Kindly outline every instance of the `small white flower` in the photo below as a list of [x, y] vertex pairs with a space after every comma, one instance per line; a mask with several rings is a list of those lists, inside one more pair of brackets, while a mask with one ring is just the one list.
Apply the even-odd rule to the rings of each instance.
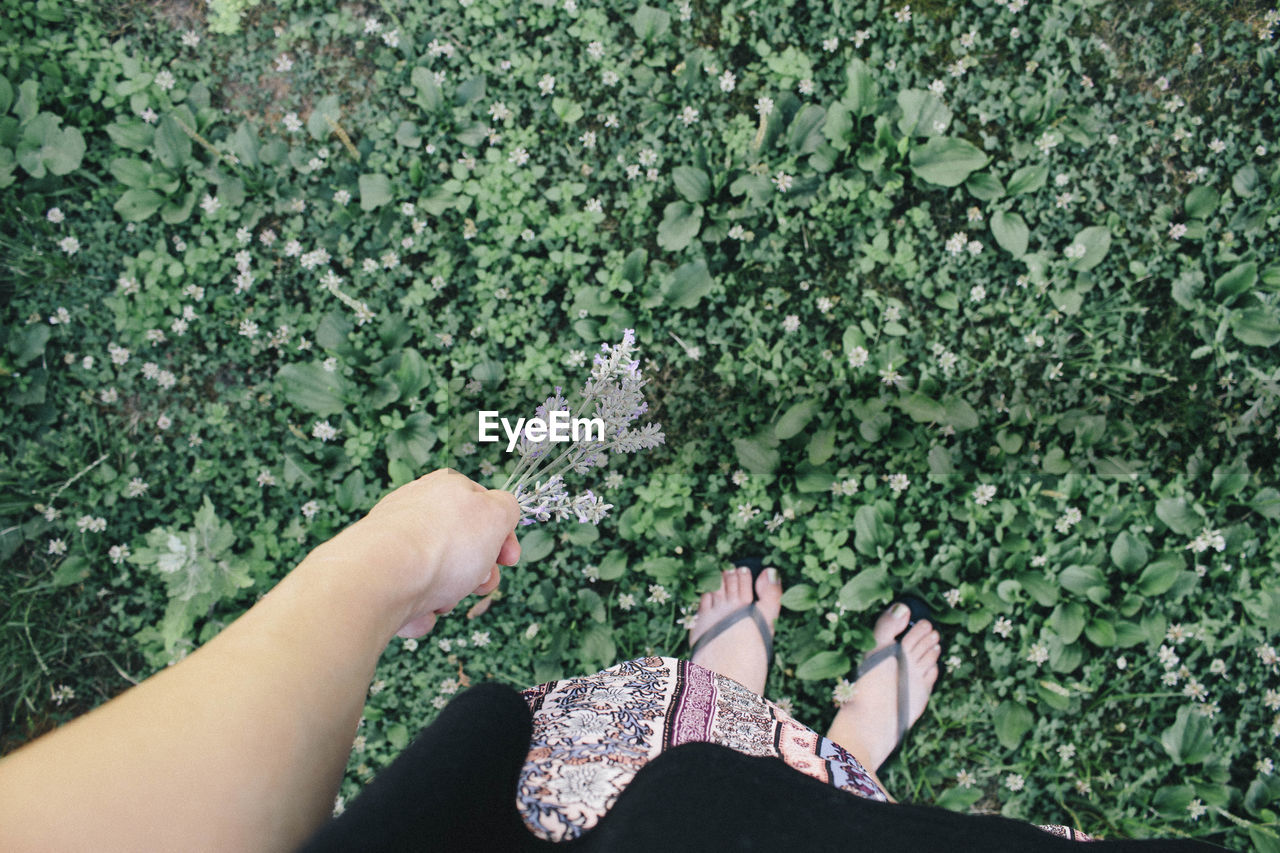
[[171, 90], [174, 86], [176, 82], [173, 74], [168, 69], [163, 69], [155, 75], [154, 82], [161, 90], [166, 91]]
[[293, 66], [293, 61], [287, 54], [283, 54], [276, 58], [275, 66], [276, 71], [282, 73], [290, 71]]
[[305, 518], [309, 519], [315, 516], [319, 510], [318, 501], [312, 500], [304, 503], [300, 509]]
[[65, 218], [63, 212], [57, 206], [49, 208], [46, 214], [46, 218], [50, 223], [57, 224], [62, 222]]
[[69, 255], [73, 255], [77, 253], [81, 247], [81, 245], [77, 238], [73, 236], [68, 236], [58, 241], [59, 248], [65, 253]]
[[772, 113], [774, 108], [774, 103], [772, 99], [766, 96], [761, 96], [756, 100], [755, 108], [756, 112], [762, 117], [766, 117]]
[[325, 442], [332, 440], [338, 435], [338, 430], [326, 420], [318, 423], [313, 427], [312, 435], [313, 437]]
[[546, 74], [539, 80], [538, 85], [542, 95], [545, 96], [552, 94], [554, 92], [556, 80], [554, 76], [550, 74]]
[[734, 91], [736, 84], [736, 77], [730, 70], [725, 70], [718, 79], [718, 84], [722, 92], [728, 93]]
[[784, 193], [788, 191], [793, 184], [793, 176], [787, 174], [783, 172], [778, 172], [772, 180], [773, 184], [779, 191]]
[[987, 505], [995, 496], [997, 490], [994, 485], [986, 484], [982, 484], [975, 489], [972, 495], [974, 500], [978, 505], [983, 506]]

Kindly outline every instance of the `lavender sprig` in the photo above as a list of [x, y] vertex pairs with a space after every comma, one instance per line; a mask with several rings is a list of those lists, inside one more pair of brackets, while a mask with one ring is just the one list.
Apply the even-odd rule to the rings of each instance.
[[[590, 377], [580, 392], [581, 401], [570, 415], [571, 424], [589, 411], [604, 424], [603, 436], [569, 442], [559, 448], [547, 436], [540, 440], [531, 439], [526, 426], [515, 447], [520, 460], [502, 488], [515, 493], [522, 512], [521, 525], [576, 516], [579, 522], [598, 524], [613, 506], [590, 490], [570, 498], [563, 476], [571, 471], [582, 476], [595, 468], [607, 466], [611, 455], [625, 455], [662, 444], [666, 440], [658, 423], [650, 423], [632, 430], [631, 423], [649, 411], [641, 389], [648, 383], [641, 375], [634, 330], [626, 329], [619, 345], [604, 344], [594, 358]], [[537, 416], [545, 421], [555, 412], [569, 412], [569, 403], [558, 386], [537, 410]]]

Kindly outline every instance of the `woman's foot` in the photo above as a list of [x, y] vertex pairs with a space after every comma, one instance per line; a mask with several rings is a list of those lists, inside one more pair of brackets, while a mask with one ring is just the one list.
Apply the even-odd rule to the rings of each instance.
[[[709, 641], [691, 657], [694, 663], [737, 681], [756, 693], [763, 694], [769, 664], [760, 627], [752, 617], [746, 616]], [[740, 567], [723, 571], [721, 588], [703, 595], [690, 638], [691, 649], [705, 633], [754, 601], [751, 569]], [[766, 569], [756, 580], [754, 587], [756, 606], [772, 628], [779, 614], [782, 591], [775, 569]]]
[[[850, 751], [867, 768], [873, 771], [880, 767], [899, 742], [899, 690], [897, 657], [891, 654], [857, 680], [853, 698], [841, 706], [826, 736]], [[923, 712], [938, 676], [937, 662], [941, 651], [939, 634], [928, 621], [919, 621], [901, 639], [906, 661], [908, 693], [907, 722], [913, 726]], [[906, 628], [910, 618], [906, 605], [896, 604], [880, 616], [873, 630], [876, 644], [873, 652], [894, 644], [894, 638]]]

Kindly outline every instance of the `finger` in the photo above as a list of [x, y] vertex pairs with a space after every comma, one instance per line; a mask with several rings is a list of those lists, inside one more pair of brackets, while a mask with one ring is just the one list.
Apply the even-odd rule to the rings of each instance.
[[486, 595], [496, 589], [501, 580], [501, 573], [499, 565], [494, 565], [485, 581], [473, 591], [473, 594], [480, 595]]
[[513, 566], [518, 563], [521, 553], [521, 546], [513, 530], [507, 537], [500, 549], [496, 562], [501, 565], [509, 566]]

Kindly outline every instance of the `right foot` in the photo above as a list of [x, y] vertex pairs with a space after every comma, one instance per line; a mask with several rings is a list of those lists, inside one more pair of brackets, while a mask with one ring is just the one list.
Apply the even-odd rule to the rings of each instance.
[[[779, 615], [782, 589], [775, 569], [761, 572], [753, 587], [751, 570], [744, 567], [723, 571], [721, 588], [703, 595], [690, 638], [690, 646], [695, 645], [703, 634], [737, 611], [754, 601], [771, 628]], [[760, 629], [755, 620], [748, 615], [736, 622], [723, 633], [709, 641], [692, 658], [694, 663], [737, 681], [758, 694], [763, 694], [769, 663]]]
[[[841, 706], [826, 737], [850, 750], [867, 769], [878, 770], [899, 742], [898, 675], [898, 658], [891, 654], [857, 680], [853, 698]], [[939, 635], [930, 622], [921, 620], [901, 638], [906, 661], [908, 692], [907, 720], [910, 727], [922, 714], [938, 676], [937, 662], [941, 652]], [[876, 643], [872, 653], [893, 644], [897, 635], [906, 629], [910, 616], [906, 605], [896, 604], [880, 616], [873, 631]]]

